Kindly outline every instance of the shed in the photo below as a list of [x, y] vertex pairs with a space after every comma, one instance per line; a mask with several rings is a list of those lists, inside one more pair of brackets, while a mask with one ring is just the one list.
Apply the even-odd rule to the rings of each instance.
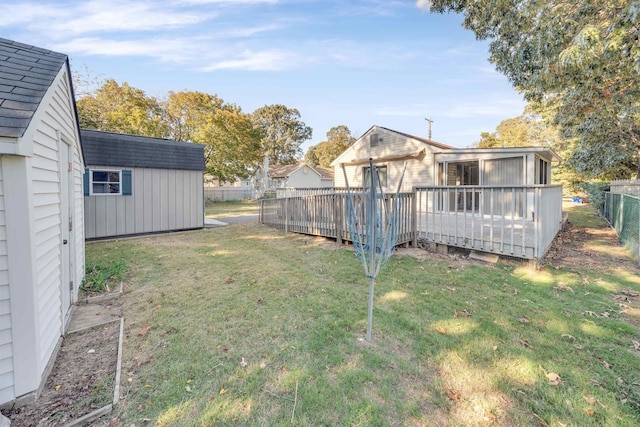
[[84, 180], [85, 239], [92, 239], [204, 228], [203, 172], [205, 168], [204, 145], [143, 136], [114, 133], [82, 129], [81, 134], [86, 163]]
[[0, 38], [0, 405], [17, 400], [28, 400], [35, 397], [55, 356], [84, 275], [84, 236], [82, 190], [83, 157], [68, 58], [63, 54]]

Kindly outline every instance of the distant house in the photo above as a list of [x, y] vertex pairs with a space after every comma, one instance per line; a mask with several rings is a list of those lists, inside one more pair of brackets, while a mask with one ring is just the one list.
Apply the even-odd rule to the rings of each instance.
[[42, 383], [49, 364], [53, 361], [84, 275], [84, 236], [82, 190], [83, 159], [69, 63], [66, 55], [0, 38], [0, 405], [19, 399], [25, 401], [33, 398]]
[[85, 238], [91, 239], [202, 228], [204, 223], [203, 172], [206, 168], [202, 145], [148, 137], [82, 129], [81, 134], [86, 163], [84, 182]]
[[[284, 188], [327, 188], [333, 186], [333, 171], [329, 169], [312, 166], [305, 162], [300, 162], [290, 165], [271, 165], [268, 169], [268, 182], [266, 186], [267, 191], [273, 191]], [[260, 168], [255, 174], [257, 187], [264, 188], [263, 179], [263, 173]]]

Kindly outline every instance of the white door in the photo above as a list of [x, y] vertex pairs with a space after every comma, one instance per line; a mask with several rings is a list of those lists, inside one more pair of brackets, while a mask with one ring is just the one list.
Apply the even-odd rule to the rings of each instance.
[[72, 298], [72, 270], [73, 265], [72, 258], [72, 244], [71, 239], [72, 215], [71, 211], [73, 194], [72, 188], [72, 179], [71, 146], [66, 144], [63, 139], [60, 144], [60, 190], [61, 212], [61, 316], [63, 328], [63, 333], [67, 324], [70, 312], [70, 306]]

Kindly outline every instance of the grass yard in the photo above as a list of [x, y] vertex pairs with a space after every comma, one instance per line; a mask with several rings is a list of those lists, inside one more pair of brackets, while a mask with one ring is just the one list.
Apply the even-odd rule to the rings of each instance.
[[[122, 402], [112, 415], [118, 425], [146, 425], [145, 421], [161, 426], [259, 425], [440, 426], [532, 425], [567, 426], [637, 426], [640, 422], [640, 352], [634, 346], [639, 330], [629, 322], [614, 296], [626, 289], [629, 293], [640, 290], [638, 271], [614, 267], [600, 271], [581, 268], [546, 268], [535, 273], [516, 263], [480, 264], [449, 256], [393, 257], [378, 279], [373, 320], [373, 343], [365, 342], [368, 282], [352, 250], [331, 248], [314, 238], [281, 233], [252, 222], [205, 231], [87, 245], [87, 263], [126, 260], [128, 266], [124, 307], [126, 326], [123, 360]], [[572, 209], [571, 217], [590, 216], [583, 206]]]
[[241, 200], [239, 201], [233, 201], [217, 202], [207, 201], [205, 205], [205, 216], [208, 218], [212, 218], [233, 217], [245, 215], [257, 215], [259, 210], [257, 202], [246, 200]]

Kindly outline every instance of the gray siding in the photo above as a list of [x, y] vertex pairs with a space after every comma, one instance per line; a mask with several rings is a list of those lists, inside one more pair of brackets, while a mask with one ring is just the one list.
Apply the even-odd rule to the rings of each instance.
[[0, 161], [0, 402], [4, 402], [12, 400], [14, 396], [13, 359], [13, 352], [11, 326], [10, 294], [9, 288], [7, 246], [3, 182], [2, 175], [2, 166]]
[[204, 227], [203, 182], [203, 175], [202, 171], [140, 168], [125, 168], [113, 166], [101, 166], [93, 168], [86, 166], [91, 169], [110, 169], [117, 170], [128, 169], [132, 171], [132, 195], [102, 195], [85, 196], [85, 238], [89, 239], [146, 233], [200, 228]]

